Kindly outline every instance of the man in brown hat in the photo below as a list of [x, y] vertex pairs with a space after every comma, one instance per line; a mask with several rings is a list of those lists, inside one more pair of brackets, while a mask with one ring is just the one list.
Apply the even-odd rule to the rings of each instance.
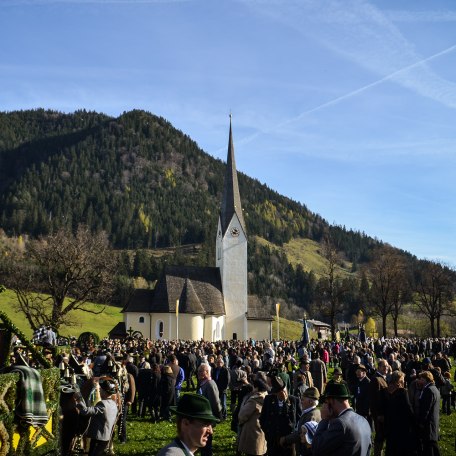
[[320, 399], [323, 404], [321, 411], [322, 419], [319, 424], [312, 441], [312, 455], [317, 456], [365, 456], [370, 454], [371, 442], [371, 429], [369, 424], [365, 418], [359, 415], [350, 407], [349, 400], [351, 396], [347, 387], [343, 384], [332, 383], [327, 385], [325, 392]]
[[168, 445], [160, 450], [157, 456], [192, 456], [200, 448], [204, 448], [213, 432], [212, 426], [220, 421], [213, 415], [210, 402], [204, 396], [193, 394], [183, 394], [180, 399], [177, 406], [171, 406], [170, 410], [177, 415], [177, 437]]
[[302, 394], [301, 399], [302, 413], [297, 425], [295, 431], [288, 435], [281, 438], [280, 441], [281, 446], [287, 447], [293, 444], [295, 445], [297, 450], [296, 453], [302, 456], [308, 456], [312, 455], [312, 451], [310, 445], [302, 442], [301, 441], [302, 428], [306, 422], [314, 422], [319, 423], [321, 420], [321, 415], [320, 411], [317, 407], [320, 396], [318, 389], [314, 387], [310, 387]]

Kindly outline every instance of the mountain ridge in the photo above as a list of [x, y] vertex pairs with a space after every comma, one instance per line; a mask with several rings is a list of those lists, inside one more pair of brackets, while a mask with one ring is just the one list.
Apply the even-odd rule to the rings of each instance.
[[[44, 235], [63, 227], [73, 229], [82, 222], [94, 230], [106, 230], [115, 249], [137, 251], [171, 247], [175, 249], [171, 259], [177, 263], [187, 261], [179, 253], [179, 247], [190, 244], [202, 244], [201, 248], [191, 261], [201, 265], [214, 264], [215, 236], [226, 164], [203, 151], [190, 137], [174, 127], [166, 119], [141, 110], [132, 110], [117, 117], [81, 110], [68, 115], [50, 110], [38, 109], [0, 114], [0, 227], [10, 236], [27, 234], [33, 237]], [[313, 248], [317, 253], [319, 244], [328, 234], [343, 258], [342, 269], [347, 268], [346, 277], [373, 259], [373, 250], [383, 243], [363, 233], [330, 224], [303, 204], [281, 195], [256, 179], [239, 172], [238, 177], [243, 210], [249, 238], [249, 293], [270, 297], [270, 301], [283, 299], [302, 307], [308, 306], [312, 296], [302, 291], [316, 280], [312, 271], [302, 267], [285, 248], [295, 239], [306, 239], [314, 243]], [[153, 281], [164, 264], [140, 252], [135, 266], [124, 257], [125, 275], [142, 274]], [[280, 250], [273, 249], [272, 245], [280, 246]]]

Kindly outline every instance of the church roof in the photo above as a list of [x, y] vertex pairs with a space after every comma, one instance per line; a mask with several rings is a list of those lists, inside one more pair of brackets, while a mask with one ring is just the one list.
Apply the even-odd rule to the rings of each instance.
[[256, 295], [248, 295], [248, 303], [247, 320], [265, 320], [272, 321], [273, 317], [268, 309], [268, 306], [265, 306]]
[[179, 313], [224, 315], [225, 313], [221, 280], [219, 267], [173, 266], [168, 266], [156, 286], [155, 290], [141, 289], [136, 289], [128, 304], [123, 311], [128, 312], [162, 313], [176, 312], [176, 301], [179, 300]]
[[119, 338], [123, 338], [127, 336], [126, 326], [125, 322], [118, 322], [114, 327], [108, 334], [111, 339]]
[[154, 294], [154, 290], [148, 289], [135, 289], [130, 298], [128, 302], [122, 311], [123, 312], [129, 312], [150, 313], [150, 307]]
[[229, 141], [227, 159], [227, 164], [223, 192], [220, 217], [221, 219], [222, 235], [224, 235], [234, 214], [236, 214], [245, 234], [246, 232], [246, 228], [243, 216], [236, 168], [234, 152], [234, 145], [232, 135], [231, 115], [230, 118], [230, 122]]
[[183, 290], [179, 299], [179, 312], [186, 313], [204, 314], [205, 311], [197, 294], [196, 293], [191, 280], [187, 278], [185, 281]]

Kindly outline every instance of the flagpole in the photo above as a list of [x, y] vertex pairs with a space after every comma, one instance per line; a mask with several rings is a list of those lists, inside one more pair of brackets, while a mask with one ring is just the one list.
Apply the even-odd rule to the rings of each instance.
[[179, 338], [179, 299], [177, 299], [176, 302], [176, 340], [180, 339]]
[[279, 315], [280, 307], [280, 303], [276, 303], [276, 307], [277, 325], [277, 340], [280, 340], [280, 319]]

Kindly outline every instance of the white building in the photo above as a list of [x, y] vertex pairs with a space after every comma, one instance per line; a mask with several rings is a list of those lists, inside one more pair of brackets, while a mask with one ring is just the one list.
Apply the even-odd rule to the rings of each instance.
[[[256, 296], [248, 296], [247, 283], [247, 233], [242, 211], [235, 161], [231, 121], [230, 126], [227, 164], [222, 201], [216, 236], [216, 267], [175, 266], [166, 268], [162, 277], [154, 290], [136, 290], [131, 300], [124, 310], [124, 321], [115, 328], [120, 333], [138, 331], [145, 337], [152, 339], [186, 339], [197, 340], [246, 339], [251, 338], [257, 340], [270, 339], [272, 334], [272, 318]], [[179, 307], [176, 313], [177, 302]]]

